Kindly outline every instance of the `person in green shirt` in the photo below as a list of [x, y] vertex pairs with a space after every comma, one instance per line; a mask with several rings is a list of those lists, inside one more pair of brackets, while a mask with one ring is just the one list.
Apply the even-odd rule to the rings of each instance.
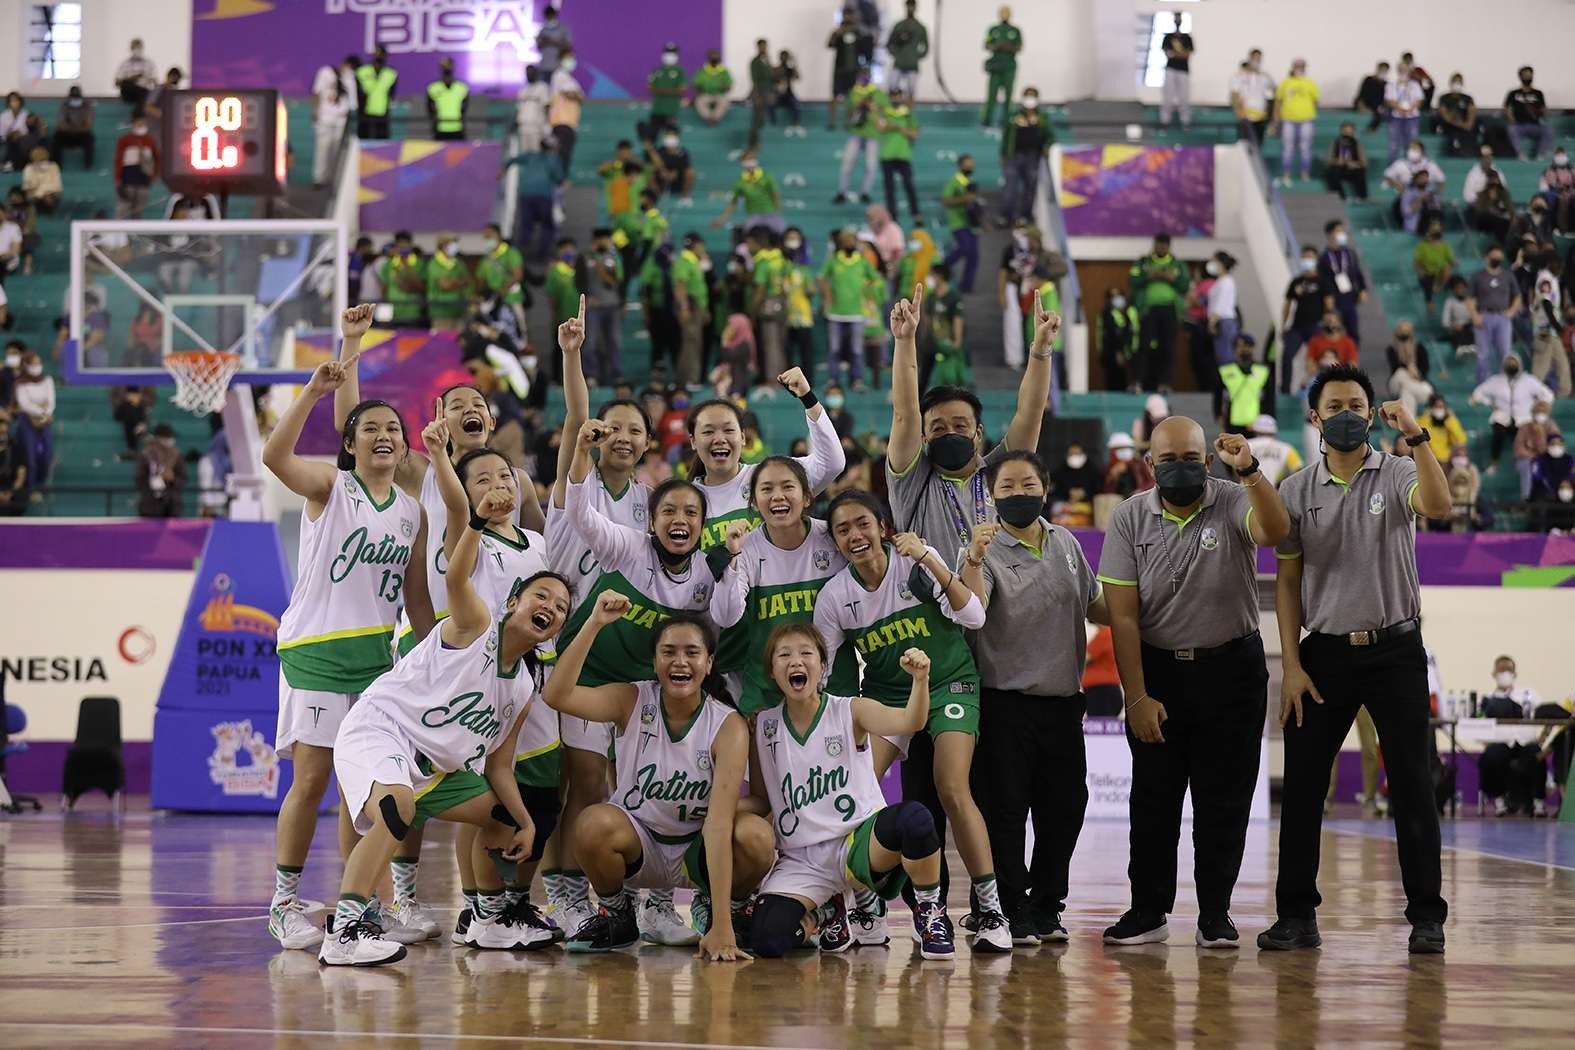
[[670, 42], [665, 45], [659, 65], [648, 77], [648, 90], [651, 96], [650, 118], [642, 137], [650, 141], [665, 127], [677, 127], [679, 112], [683, 104], [683, 97], [688, 84], [688, 77], [679, 63], [679, 52], [677, 43]]
[[426, 91], [428, 113], [432, 121], [433, 137], [437, 140], [458, 140], [464, 138], [464, 122], [468, 108], [469, 88], [465, 82], [457, 80], [454, 75], [454, 64], [452, 58], [445, 58], [439, 62], [440, 79], [429, 84]]
[[786, 298], [786, 353], [790, 362], [796, 365], [813, 384], [815, 374], [814, 363], [814, 317], [812, 300], [816, 289], [815, 279], [808, 266], [808, 255], [802, 230], [796, 226], [788, 226], [783, 234], [782, 249], [785, 264], [784, 279]]
[[834, 205], [847, 202], [851, 173], [860, 156], [864, 157], [865, 171], [859, 198], [863, 203], [870, 204], [880, 147], [880, 115], [890, 104], [886, 93], [871, 81], [871, 72], [866, 68], [858, 71], [855, 84], [847, 96], [849, 136], [844, 145], [838, 191], [833, 200]]
[[879, 138], [878, 154], [882, 175], [887, 209], [895, 219], [897, 212], [895, 183], [900, 178], [906, 190], [911, 218], [920, 222], [922, 218], [912, 172], [913, 144], [919, 133], [917, 118], [909, 104], [909, 97], [904, 91], [893, 88], [888, 103], [880, 112], [877, 119]]
[[526, 331], [525, 308], [528, 302], [524, 282], [524, 260], [521, 252], [511, 244], [504, 240], [499, 225], [489, 223], [483, 231], [483, 252], [476, 266], [476, 279], [487, 296], [498, 299], [511, 311], [521, 334]]
[[357, 134], [362, 139], [386, 139], [390, 138], [389, 108], [397, 88], [398, 72], [387, 65], [387, 50], [380, 46], [374, 50], [372, 61], [359, 67], [356, 72], [360, 104]]
[[[886, 360], [887, 332], [887, 319], [885, 306], [888, 299], [888, 290], [885, 279], [865, 283], [863, 297], [863, 345], [865, 361], [870, 371], [870, 386], [880, 390], [881, 372]], [[860, 233], [860, 249], [869, 265], [879, 274], [879, 255], [871, 233], [866, 230]]]
[[438, 250], [428, 263], [426, 295], [431, 328], [441, 331], [456, 331], [460, 329], [473, 289], [473, 281], [468, 268], [459, 254], [458, 237], [446, 236], [440, 242]]
[[919, 61], [928, 55], [929, 45], [927, 29], [916, 17], [917, 0], [906, 0], [904, 18], [893, 26], [888, 37], [887, 48], [891, 56], [894, 71], [890, 83], [893, 95], [899, 92], [911, 99], [917, 95]]
[[931, 313], [929, 352], [921, 366], [920, 391], [943, 385], [972, 387], [973, 377], [964, 339], [964, 310], [962, 296], [951, 284], [948, 268], [941, 264], [932, 268], [930, 274], [934, 282], [925, 299]]
[[1263, 412], [1262, 398], [1266, 387], [1270, 390], [1271, 400], [1267, 407], [1272, 408], [1272, 370], [1265, 363], [1255, 363], [1255, 338], [1247, 333], [1239, 333], [1234, 342], [1235, 360], [1219, 367], [1220, 378], [1229, 406], [1223, 429], [1230, 433], [1248, 435], [1254, 423]]
[[771, 62], [767, 39], [761, 38], [756, 40], [756, 52], [750, 63], [751, 92], [750, 97], [752, 110], [749, 143], [752, 147], [758, 145], [760, 129], [768, 118], [775, 124], [773, 109], [775, 97], [775, 70]]
[[958, 260], [964, 263], [959, 288], [964, 295], [971, 294], [978, 266], [979, 252], [977, 232], [979, 225], [978, 213], [979, 209], [977, 187], [972, 178], [975, 168], [974, 158], [968, 153], [958, 158], [958, 169], [943, 189], [942, 202], [952, 242], [942, 262], [954, 272]]
[[1430, 218], [1425, 228], [1424, 239], [1418, 242], [1413, 252], [1413, 267], [1425, 299], [1426, 309], [1430, 313], [1433, 308], [1435, 291], [1448, 286], [1455, 262], [1455, 257], [1451, 247], [1443, 237], [1442, 221], [1437, 218]]
[[777, 233], [764, 226], [749, 227], [747, 243], [752, 255], [750, 313], [755, 322], [758, 337], [760, 373], [764, 376], [780, 376], [787, 368], [785, 352], [787, 301], [786, 273], [788, 266], [781, 247], [782, 239]]
[[848, 95], [854, 86], [861, 67], [858, 49], [859, 37], [856, 15], [850, 9], [843, 9], [839, 23], [829, 35], [826, 47], [834, 52], [832, 87], [829, 101], [826, 130], [831, 131], [837, 127], [837, 107]]
[[427, 291], [427, 267], [425, 259], [414, 245], [412, 235], [407, 231], [397, 231], [390, 254], [378, 268], [377, 274], [392, 310], [391, 322], [396, 326], [410, 327], [421, 326], [425, 315], [425, 302]]
[[723, 63], [720, 51], [713, 48], [708, 52], [705, 64], [694, 73], [693, 80], [694, 91], [693, 106], [697, 116], [708, 126], [716, 126], [725, 116], [731, 104], [729, 94], [733, 86], [733, 76]]
[[779, 234], [786, 228], [781, 212], [781, 196], [775, 180], [760, 167], [756, 150], [751, 148], [746, 150], [741, 159], [741, 173], [731, 190], [730, 200], [723, 212], [711, 225], [713, 229], [722, 229], [741, 203], [744, 211], [743, 227], [746, 231], [757, 226], [763, 226]]
[[639, 246], [638, 257], [642, 265], [662, 242], [666, 240], [669, 229], [669, 222], [657, 206], [657, 193], [648, 187], [640, 192], [640, 222], [637, 233], [637, 242]]
[[551, 315], [551, 324], [554, 329], [568, 319], [578, 317], [581, 297], [585, 290], [584, 269], [578, 257], [577, 244], [573, 237], [561, 237], [556, 241], [554, 258], [546, 273], [544, 289], [548, 299]]
[[817, 277], [823, 312], [826, 318], [829, 344], [828, 370], [840, 374], [845, 386], [850, 375], [855, 389], [863, 391], [863, 367], [860, 353], [861, 335], [865, 322], [865, 301], [867, 285], [883, 283], [879, 272], [859, 250], [855, 231], [844, 227], [836, 233], [836, 251], [823, 265]]
[[670, 277], [679, 332], [679, 346], [676, 366], [678, 382], [686, 386], [698, 382], [701, 374], [706, 325], [710, 315], [710, 291], [705, 277], [712, 264], [700, 233], [692, 231], [684, 235], [681, 251], [672, 256]]
[[1012, 98], [1017, 67], [1017, 54], [1021, 51], [1023, 42], [1020, 29], [1010, 22], [1011, 8], [1003, 4], [999, 10], [1000, 21], [988, 30], [984, 43], [987, 54], [984, 69], [988, 76], [987, 90], [981, 118], [982, 126], [993, 127], [996, 101], [1000, 98], [1003, 124], [1010, 116], [1010, 102]]
[[1170, 388], [1178, 321], [1190, 283], [1187, 267], [1171, 253], [1171, 238], [1167, 232], [1155, 235], [1151, 252], [1133, 264], [1129, 273], [1129, 282], [1135, 306], [1141, 318], [1139, 336], [1141, 385], [1143, 390], [1168, 392]]

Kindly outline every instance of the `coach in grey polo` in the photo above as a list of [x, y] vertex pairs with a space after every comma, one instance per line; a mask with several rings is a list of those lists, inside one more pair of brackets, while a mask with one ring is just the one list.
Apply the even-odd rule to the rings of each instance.
[[[1085, 618], [1109, 623], [1099, 584], [1076, 538], [1042, 518], [1049, 481], [1044, 463], [1031, 452], [1004, 452], [987, 473], [999, 524], [978, 526], [974, 542], [963, 554], [961, 577], [986, 606], [986, 621], [973, 640], [981, 680], [980, 725], [972, 784], [987, 826], [1004, 913], [1009, 918], [1015, 943], [1068, 939], [1061, 917], [1067, 899], [1070, 863], [1083, 822], [1088, 796], [1082, 723], [1087, 707], [1081, 688], [1087, 645]], [[1035, 828], [1032, 863], [1024, 869], [1025, 827], [1031, 814]]]
[[[1003, 442], [986, 457], [981, 455], [984, 434], [981, 400], [968, 388], [956, 386], [935, 386], [920, 399], [916, 342], [923, 301], [923, 285], [913, 289], [914, 300], [900, 299], [889, 312], [894, 344], [892, 367], [892, 423], [887, 450], [888, 494], [897, 530], [915, 532], [955, 569], [959, 552], [970, 542], [975, 525], [995, 521], [995, 513], [985, 490], [984, 466], [1007, 448], [1032, 450], [1037, 444], [1051, 381], [1051, 345], [1061, 330], [1060, 314], [1041, 311], [1036, 318], [1034, 339], [1013, 415]], [[943, 841], [947, 822], [933, 780], [933, 740], [923, 731], [913, 736], [901, 768], [904, 798], [922, 802], [931, 812]], [[941, 889], [944, 900], [950, 881], [943, 853]]]
[[1283, 950], [1319, 945], [1317, 876], [1323, 803], [1334, 760], [1360, 707], [1366, 707], [1377, 729], [1384, 756], [1414, 953], [1442, 953], [1447, 906], [1441, 895], [1440, 833], [1430, 770], [1430, 710], [1415, 553], [1416, 516], [1444, 517], [1450, 512], [1449, 488], [1424, 431], [1401, 401], [1386, 402], [1380, 414], [1405, 437], [1409, 458], [1374, 451], [1367, 438], [1374, 416], [1374, 389], [1365, 373], [1348, 365], [1320, 372], [1309, 389], [1312, 421], [1321, 432], [1325, 455], [1282, 483], [1291, 529], [1277, 550], [1276, 608], [1282, 642], [1283, 676], [1281, 712], [1285, 757], [1275, 924], [1258, 938], [1260, 948]]
[[1099, 572], [1111, 618], [1116, 660], [1127, 698], [1127, 736], [1134, 760], [1130, 800], [1130, 910], [1105, 932], [1106, 943], [1131, 944], [1164, 941], [1176, 893], [1176, 858], [1183, 798], [1190, 785], [1193, 802], [1195, 877], [1200, 913], [1196, 942], [1203, 947], [1235, 948], [1239, 937], [1228, 913], [1241, 859], [1255, 785], [1266, 712], [1268, 675], [1258, 624], [1255, 548], [1280, 542], [1289, 527], [1284, 507], [1241, 435], [1220, 435], [1214, 453], [1244, 481], [1240, 484], [1207, 476], [1210, 461], [1202, 428], [1189, 418], [1173, 416], [1154, 428], [1149, 450], [1158, 487], [1133, 495], [1116, 509], [1106, 531]]

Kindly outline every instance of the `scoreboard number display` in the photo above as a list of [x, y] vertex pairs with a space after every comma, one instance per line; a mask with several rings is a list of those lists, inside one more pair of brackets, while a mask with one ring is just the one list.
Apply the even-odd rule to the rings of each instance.
[[276, 90], [188, 90], [170, 92], [161, 145], [164, 161], [164, 180], [172, 191], [190, 194], [212, 192], [271, 195], [284, 192], [288, 164], [286, 112]]

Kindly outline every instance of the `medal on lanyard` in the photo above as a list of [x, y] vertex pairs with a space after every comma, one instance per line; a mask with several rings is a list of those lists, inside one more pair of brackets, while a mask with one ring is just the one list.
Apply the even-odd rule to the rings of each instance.
[[974, 504], [974, 516], [972, 524], [969, 523], [956, 494], [954, 485], [948, 481], [944, 491], [953, 513], [960, 540], [964, 544], [970, 543], [972, 526], [982, 523], [986, 520], [986, 505], [982, 472], [976, 471], [970, 482], [973, 490]]

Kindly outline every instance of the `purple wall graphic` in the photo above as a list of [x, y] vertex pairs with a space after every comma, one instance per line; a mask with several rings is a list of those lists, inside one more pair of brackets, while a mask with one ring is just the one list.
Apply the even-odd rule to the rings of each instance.
[[1069, 236], [1150, 236], [1157, 230], [1167, 230], [1178, 236], [1213, 236], [1215, 227], [1213, 148], [1209, 146], [1163, 147], [1111, 145], [1065, 149], [1061, 157], [1061, 204]]
[[[474, 382], [470, 372], [462, 365], [456, 333], [374, 329], [364, 338], [359, 363], [361, 397], [383, 399], [394, 405], [401, 415], [409, 444], [419, 452], [421, 429], [431, 420], [434, 402], [443, 390], [458, 383]], [[339, 435], [333, 423], [331, 398], [323, 398], [307, 420], [298, 449], [305, 455], [333, 455], [339, 447]], [[329, 336], [308, 336], [297, 342], [297, 358], [303, 367], [315, 367], [333, 350]]]
[[[273, 87], [287, 95], [308, 95], [316, 69], [352, 53], [366, 55], [379, 43], [389, 51], [389, 64], [400, 73], [398, 97], [420, 101], [426, 85], [438, 77], [438, 61], [453, 57], [457, 75], [479, 93], [511, 97], [524, 82], [524, 67], [539, 57], [535, 43], [548, 0], [486, 0], [467, 4], [446, 0], [193, 0], [193, 84], [198, 87]], [[575, 74], [592, 98], [645, 97], [647, 76], [658, 63], [663, 42], [677, 42], [686, 70], [700, 66], [707, 48], [722, 46], [722, 0], [684, 0], [680, 3], [653, 4], [650, 0], [556, 0], [580, 61]]]
[[497, 190], [497, 172], [501, 164], [502, 148], [499, 142], [446, 142], [408, 139], [388, 142], [364, 142], [360, 151], [359, 222], [360, 230], [391, 231], [402, 229], [418, 232], [473, 231], [490, 222]]

